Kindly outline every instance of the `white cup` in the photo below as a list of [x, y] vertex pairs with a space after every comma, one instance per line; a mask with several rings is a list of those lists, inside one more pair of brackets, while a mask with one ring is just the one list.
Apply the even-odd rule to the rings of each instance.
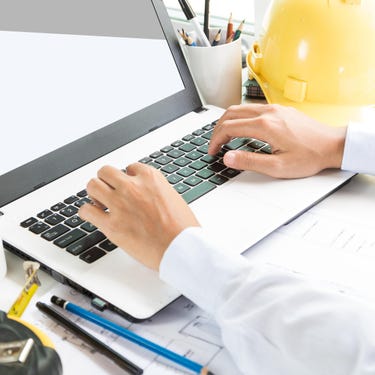
[[241, 42], [240, 38], [233, 42], [221, 44], [213, 47], [207, 47], [183, 45], [185, 56], [191, 73], [202, 100], [206, 104], [211, 104], [225, 109], [233, 104], [240, 104], [242, 99], [242, 74], [241, 51]]

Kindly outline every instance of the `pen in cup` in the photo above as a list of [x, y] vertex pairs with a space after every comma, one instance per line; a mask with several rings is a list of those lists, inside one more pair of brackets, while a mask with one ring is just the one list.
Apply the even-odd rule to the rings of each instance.
[[204, 33], [202, 28], [197, 18], [195, 13], [191, 7], [187, 0], [178, 0], [181, 7], [186, 17], [190, 24], [193, 28], [196, 34], [197, 40], [197, 41], [201, 46], [205, 46], [207, 47], [211, 46], [209, 41]]

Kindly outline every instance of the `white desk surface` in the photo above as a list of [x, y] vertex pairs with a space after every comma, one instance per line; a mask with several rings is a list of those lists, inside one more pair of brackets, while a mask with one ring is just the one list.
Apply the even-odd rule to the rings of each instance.
[[[363, 226], [375, 233], [371, 226], [374, 227], [375, 205], [375, 177], [363, 175], [359, 175], [353, 178], [351, 182], [335, 193], [313, 208], [313, 214], [310, 211], [304, 214], [296, 220], [294, 226], [288, 226], [280, 230], [282, 234], [294, 235], [296, 226], [301, 225], [305, 225], [305, 222], [310, 220], [312, 215], [320, 215], [321, 212], [332, 220], [338, 217], [343, 218], [348, 223], [352, 223], [356, 226]], [[5, 277], [0, 282], [0, 309], [6, 311], [9, 309], [24, 284], [24, 276], [22, 264], [22, 260], [5, 250], [7, 265], [7, 272]], [[40, 272], [39, 275], [42, 283], [28, 308], [28, 311], [36, 312], [35, 302], [41, 299], [44, 294], [48, 293], [60, 284], [44, 272]], [[273, 253], [269, 251], [270, 245], [277, 248], [278, 237], [273, 235], [256, 245], [255, 250], [248, 253], [251, 259], [252, 253], [256, 256], [262, 253], [262, 246], [267, 253], [267, 261], [272, 261]], [[375, 264], [375, 255], [371, 255], [373, 250], [375, 254], [375, 240], [371, 239], [371, 244], [366, 247], [367, 255], [373, 264]], [[107, 372], [105, 365], [102, 369], [103, 373], [113, 373], [113, 371]], [[68, 356], [70, 353], [59, 353], [61, 357]], [[355, 245], [353, 252], [357, 252], [359, 245]], [[243, 71], [243, 78], [246, 79], [246, 68]], [[63, 362], [67, 362], [70, 358], [63, 358]], [[278, 246], [284, 246], [285, 242], [280, 245]], [[85, 356], [83, 355], [83, 361], [85, 361]], [[102, 359], [98, 357], [98, 361]], [[81, 366], [85, 366], [84, 362]]]
[[[367, 228], [366, 234], [372, 237], [362, 240], [361, 244], [355, 243], [351, 251], [357, 256], [359, 248], [366, 250], [363, 260], [369, 269], [368, 273], [372, 275], [372, 270], [375, 264], [375, 236], [374, 232], [375, 198], [375, 177], [363, 175], [354, 176], [352, 181], [317, 205], [311, 210], [301, 216], [290, 225], [280, 229], [258, 244], [246, 254], [250, 257], [254, 256], [269, 262], [277, 261], [276, 252], [272, 252], [272, 248], [285, 249], [285, 238], [289, 241], [288, 237], [283, 237], [281, 243], [277, 237], [280, 233], [293, 236], [297, 226], [305, 226], [307, 222], [311, 221], [311, 217], [316, 217], [322, 214], [321, 220], [339, 218], [344, 221], [345, 225], [352, 223], [354, 232], [358, 227], [362, 231]], [[22, 260], [6, 250], [6, 257], [8, 269], [6, 276], [0, 283], [1, 296], [0, 301], [0, 309], [7, 311], [20, 291], [24, 281]], [[77, 345], [72, 344], [70, 349], [74, 351], [81, 350], [77, 353], [82, 369], [93, 369], [95, 373], [106, 374], [121, 373], [118, 368], [114, 369], [112, 364], [108, 364], [106, 360], [99, 356], [88, 358], [86, 352]], [[59, 284], [47, 274], [40, 272], [40, 277], [42, 285], [38, 290], [27, 310], [27, 316], [39, 314], [35, 306], [35, 302], [41, 299], [44, 294], [48, 294], [51, 290], [56, 288]], [[181, 372], [156, 369], [156, 371], [147, 371], [146, 374], [177, 374]], [[69, 351], [59, 352], [63, 362], [68, 363], [73, 352]], [[310, 266], [318, 255], [314, 254], [314, 258], [305, 262], [303, 271], [315, 270]], [[344, 253], [331, 252], [335, 255], [334, 264], [340, 269], [340, 262], [336, 263], [338, 253], [347, 256], [347, 248]], [[223, 363], [231, 363], [225, 352], [221, 352]], [[320, 276], [324, 277], [320, 259], [315, 271], [319, 268]], [[294, 264], [292, 261], [284, 265], [299, 268], [301, 264]], [[166, 329], [160, 323], [156, 321], [156, 327], [160, 330]], [[350, 272], [344, 271], [344, 284]], [[168, 313], [175, 313], [181, 310], [181, 306]], [[69, 367], [64, 374], [74, 374]], [[160, 319], [166, 324], [167, 318]], [[293, 258], [293, 253], [288, 254]], [[222, 372], [215, 371], [218, 375]], [[342, 281], [338, 272], [338, 278]], [[366, 242], [367, 247], [362, 245]], [[309, 259], [303, 256], [304, 260]], [[234, 375], [236, 372], [231, 371]], [[170, 320], [168, 324], [172, 324]]]

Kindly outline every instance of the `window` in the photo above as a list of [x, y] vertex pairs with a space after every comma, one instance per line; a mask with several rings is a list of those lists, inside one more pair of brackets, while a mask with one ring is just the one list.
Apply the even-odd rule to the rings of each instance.
[[[245, 25], [243, 33], [246, 34], [254, 34], [254, 25], [255, 13], [254, 6], [255, 0], [233, 0], [229, 1], [217, 0], [210, 0], [210, 27], [217, 28], [226, 27], [226, 26], [230, 13], [232, 13], [234, 26], [236, 27], [241, 21], [245, 19]], [[164, 0], [165, 5], [167, 6], [170, 17], [174, 20], [179, 21], [185, 21], [186, 19], [177, 0]], [[189, 0], [190, 5], [194, 10], [201, 23], [203, 23], [203, 17], [205, 0]]]

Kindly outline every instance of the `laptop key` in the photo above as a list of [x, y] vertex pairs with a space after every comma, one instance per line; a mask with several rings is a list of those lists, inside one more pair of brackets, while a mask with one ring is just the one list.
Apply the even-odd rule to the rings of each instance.
[[38, 221], [38, 222], [29, 227], [29, 230], [34, 233], [37, 234], [39, 234], [51, 228], [50, 227], [50, 226], [42, 222]]
[[190, 189], [189, 186], [188, 186], [183, 183], [179, 183], [173, 186], [175, 189], [179, 194], [183, 194], [185, 192]]
[[176, 141], [172, 143], [171, 142], [171, 146], [175, 147], [179, 147], [183, 145], [184, 143], [183, 141], [179, 140]]
[[77, 196], [73, 195], [69, 197], [64, 200], [64, 203], [68, 204], [72, 204], [73, 203], [79, 199]]
[[167, 153], [173, 150], [173, 147], [169, 145], [167, 146], [166, 146], [159, 150], [162, 151], [160, 152]]
[[139, 160], [140, 163], [147, 164], [152, 161], [152, 158], [148, 157], [145, 157]]
[[227, 168], [226, 167], [224, 164], [217, 162], [208, 166], [208, 169], [213, 170], [215, 172], [219, 172]]
[[155, 168], [156, 169], [160, 169], [161, 167], [161, 165], [154, 162], [150, 162], [146, 164], [149, 165]]
[[59, 211], [67, 206], [65, 205], [67, 204], [65, 204], [61, 202], [60, 202], [56, 204], [51, 207], [51, 210], [57, 212], [55, 211]]
[[196, 151], [191, 151], [190, 153], [186, 154], [186, 158], [188, 158], [192, 160], [196, 160], [202, 157], [202, 154], [200, 152]]
[[75, 206], [79, 208], [84, 204], [87, 203], [91, 203], [91, 200], [89, 198], [85, 197], [74, 203]]
[[195, 136], [191, 134], [189, 134], [185, 136], [181, 139], [183, 140], [187, 142], [188, 142], [195, 138]]
[[211, 182], [216, 184], [217, 185], [221, 185], [229, 180], [225, 177], [220, 175], [214, 175], [216, 176], [212, 176], [209, 180]]
[[64, 248], [76, 241], [87, 235], [88, 234], [79, 229], [73, 229], [73, 230], [65, 234], [57, 239], [53, 242], [56, 245], [61, 248]]
[[200, 160], [197, 160], [195, 161], [189, 165], [189, 167], [194, 169], [196, 170], [200, 170], [208, 165], [206, 164], [208, 163], [205, 163]]
[[173, 173], [179, 169], [179, 167], [176, 167], [178, 166], [171, 164], [169, 164], [164, 166], [160, 169], [164, 172], [169, 173]]
[[262, 141], [256, 140], [254, 139], [253, 141], [249, 143], [249, 146], [253, 147], [253, 148], [257, 149], [261, 148], [266, 145], [266, 143]]
[[179, 182], [183, 179], [182, 177], [174, 174], [167, 176], [168, 183], [169, 182], [171, 184], [175, 184]]
[[60, 224], [44, 232], [41, 236], [43, 238], [47, 240], [47, 241], [51, 241], [55, 239], [70, 230], [69, 229], [69, 228], [62, 224]]
[[220, 159], [216, 156], [212, 155], [206, 155], [204, 156], [200, 159], [200, 160], [209, 164], [211, 164], [215, 162]]
[[197, 147], [190, 143], [186, 143], [179, 147], [179, 150], [181, 150], [185, 152], [189, 152], [195, 149]]
[[203, 129], [198, 129], [192, 132], [193, 135], [199, 136], [205, 133]]
[[202, 129], [207, 130], [205, 131], [210, 130], [214, 128], [214, 124], [212, 123], [213, 124], [208, 124], [202, 127]]
[[185, 167], [187, 165], [191, 163], [191, 160], [188, 159], [184, 157], [180, 157], [180, 158], [174, 161], [173, 163], [181, 167]]
[[201, 136], [204, 138], [210, 140], [212, 136], [213, 130], [209, 131]]
[[46, 209], [41, 212], [37, 214], [37, 217], [41, 219], [44, 219], [50, 215], [54, 213], [51, 210], [47, 209]]
[[173, 150], [169, 152], [168, 151], [167, 156], [177, 159], [176, 158], [182, 157], [180, 156], [184, 155], [184, 152], [180, 150], [176, 149], [171, 149]]
[[155, 162], [161, 165], [165, 165], [171, 162], [173, 159], [167, 156], [163, 156], [165, 155], [161, 156], [156, 159], [155, 158]]
[[86, 251], [79, 256], [80, 259], [90, 264], [102, 257], [102, 256], [106, 255], [106, 252], [103, 250], [97, 247], [92, 247], [92, 248]]
[[106, 239], [106, 240], [100, 243], [99, 246], [101, 248], [107, 251], [112, 251], [118, 247], [114, 244], [108, 239]]
[[196, 173], [196, 176], [201, 177], [199, 178], [207, 179], [213, 176], [214, 174], [215, 176], [215, 172], [211, 170], [204, 168], [206, 169], [203, 169]]
[[62, 216], [56, 213], [55, 214], [48, 216], [45, 220], [46, 223], [52, 225], [56, 225], [60, 223], [65, 220], [65, 217]]
[[86, 189], [84, 189], [75, 194], [79, 197], [82, 198], [87, 196], [87, 192]]
[[88, 232], [92, 232], [98, 228], [92, 224], [88, 222], [86, 222], [79, 228], [83, 229]]
[[206, 154], [208, 153], [208, 149], [209, 145], [207, 144], [205, 144], [203, 145], [198, 148], [197, 147], [197, 151], [202, 152], [200, 153]]
[[194, 174], [195, 170], [188, 167], [185, 167], [181, 169], [176, 173], [179, 175], [180, 175], [184, 177], [188, 177], [193, 174]]
[[105, 239], [105, 235], [101, 232], [100, 231], [96, 231], [84, 237], [72, 244], [67, 247], [66, 250], [70, 253], [74, 255], [78, 255], [97, 244]]
[[80, 225], [85, 222], [78, 216], [76, 215], [72, 217], [71, 217], [64, 222], [64, 224], [68, 225], [69, 227], [74, 228]]
[[236, 138], [224, 145], [222, 146], [225, 148], [229, 150], [235, 150], [245, 145], [251, 141], [251, 139], [247, 138]]
[[151, 158], [155, 159], [163, 155], [164, 154], [160, 151], [156, 151], [149, 155]]
[[184, 183], [190, 186], [195, 186], [202, 182], [202, 178], [201, 180], [200, 178], [193, 175], [189, 177], [184, 180]]
[[74, 215], [78, 212], [78, 208], [70, 205], [60, 211], [60, 213], [66, 217], [70, 217]]
[[208, 181], [204, 181], [197, 186], [182, 194], [183, 199], [189, 204], [190, 203], [199, 198], [210, 191], [216, 188], [216, 185]]
[[228, 168], [221, 172], [222, 175], [229, 178], [232, 178], [236, 176], [242, 172], [240, 171], [232, 168]]
[[20, 226], [24, 228], [27, 228], [38, 221], [36, 218], [32, 217], [29, 218], [25, 220], [20, 223]]
[[197, 146], [201, 146], [209, 141], [206, 141], [208, 140], [200, 137], [199, 137], [194, 139], [189, 143], [191, 143]]

